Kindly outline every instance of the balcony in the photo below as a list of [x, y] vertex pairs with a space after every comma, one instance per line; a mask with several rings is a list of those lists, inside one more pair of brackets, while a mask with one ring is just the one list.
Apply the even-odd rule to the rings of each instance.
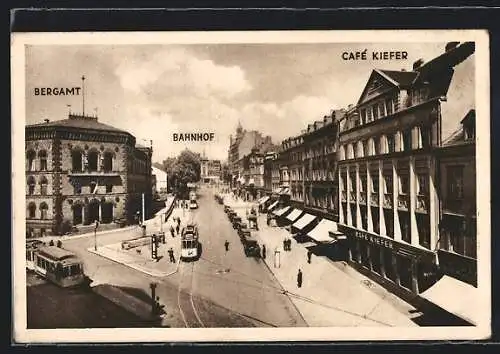
[[371, 195], [371, 203], [369, 203], [373, 206], [377, 207], [379, 204], [379, 197], [378, 192], [372, 192]]
[[393, 197], [392, 193], [386, 193], [384, 194], [383, 207], [388, 208], [393, 208]]
[[366, 200], [367, 196], [366, 192], [360, 192], [359, 201], [360, 204], [366, 204]]
[[100, 171], [68, 171], [68, 175], [74, 177], [96, 176], [110, 177], [114, 176], [118, 176], [121, 174], [117, 171], [106, 171], [102, 170]]
[[403, 209], [408, 210], [409, 200], [409, 196], [406, 194], [400, 194], [402, 195], [398, 195], [398, 207], [399, 209]]
[[420, 212], [427, 212], [428, 210], [429, 204], [429, 200], [427, 196], [423, 195], [417, 195], [416, 206], [416, 210]]

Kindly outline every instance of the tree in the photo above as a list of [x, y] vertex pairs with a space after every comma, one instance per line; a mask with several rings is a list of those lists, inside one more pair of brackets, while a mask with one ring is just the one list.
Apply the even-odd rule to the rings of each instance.
[[188, 192], [187, 184], [189, 183], [198, 182], [200, 178], [201, 168], [200, 159], [199, 155], [187, 149], [180, 153], [178, 157], [174, 158], [167, 158], [163, 163], [164, 168], [167, 173], [168, 185], [178, 195], [186, 195]]

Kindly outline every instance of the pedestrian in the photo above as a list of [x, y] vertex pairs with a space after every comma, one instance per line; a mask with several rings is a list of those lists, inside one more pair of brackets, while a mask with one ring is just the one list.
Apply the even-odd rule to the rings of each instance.
[[180, 226], [178, 223], [176, 226], [176, 232], [178, 236], [179, 234]]
[[60, 240], [57, 241], [57, 246], [58, 248], [62, 248], [62, 241]]
[[291, 246], [292, 240], [290, 239], [288, 239], [287, 243], [288, 241], [288, 251], [291, 251]]
[[283, 241], [283, 250], [286, 251], [287, 249], [287, 241], [286, 237]]
[[180, 217], [177, 217], [177, 225], [180, 226], [181, 221]]
[[172, 248], [172, 247], [168, 250], [169, 258], [171, 263], [175, 263], [175, 259], [174, 252]]
[[302, 285], [303, 277], [301, 269], [299, 269], [297, 275], [297, 287], [300, 288], [301, 288]]
[[172, 237], [175, 237], [175, 230], [173, 226], [174, 225], [170, 225], [170, 232]]
[[226, 240], [224, 244], [225, 248], [225, 251], [228, 252], [229, 248], [229, 242]]
[[262, 247], [262, 259], [266, 259], [266, 248], [264, 244]]
[[310, 265], [311, 262], [312, 252], [309, 250], [308, 249], [307, 256], [307, 261]]

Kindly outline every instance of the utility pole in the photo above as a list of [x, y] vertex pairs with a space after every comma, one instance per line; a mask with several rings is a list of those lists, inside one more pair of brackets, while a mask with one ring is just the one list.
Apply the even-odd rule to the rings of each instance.
[[145, 218], [145, 195], [146, 194], [142, 193], [142, 223], [144, 226]]
[[82, 83], [82, 115], [85, 116], [85, 76], [83, 76], [81, 77]]
[[94, 250], [97, 251], [97, 238], [96, 234], [99, 224], [99, 223], [96, 219], [95, 223], [94, 236]]

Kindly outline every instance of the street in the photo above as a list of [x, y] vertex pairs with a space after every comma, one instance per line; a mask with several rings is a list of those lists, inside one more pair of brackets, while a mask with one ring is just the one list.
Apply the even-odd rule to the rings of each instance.
[[[227, 219], [222, 207], [215, 202], [212, 195], [202, 191], [199, 195], [199, 208], [193, 212], [193, 219], [198, 223], [202, 248], [201, 258], [193, 262], [181, 262], [176, 273], [164, 278], [153, 277], [92, 253], [87, 250], [94, 247], [94, 237], [87, 237], [64, 241], [63, 247], [75, 252], [84, 260], [86, 274], [93, 280], [93, 284], [111, 284], [133, 293], [150, 294], [150, 283], [157, 282], [156, 294], [165, 308], [164, 325], [172, 327], [274, 327], [307, 326], [301, 316], [265, 264], [259, 259], [249, 258], [245, 256], [237, 234]], [[138, 226], [136, 229], [124, 230], [98, 235], [97, 240], [98, 247], [139, 236], [141, 231]], [[224, 245], [225, 240], [229, 241], [229, 249], [226, 253]], [[173, 242], [180, 242], [180, 238], [176, 238]]]

